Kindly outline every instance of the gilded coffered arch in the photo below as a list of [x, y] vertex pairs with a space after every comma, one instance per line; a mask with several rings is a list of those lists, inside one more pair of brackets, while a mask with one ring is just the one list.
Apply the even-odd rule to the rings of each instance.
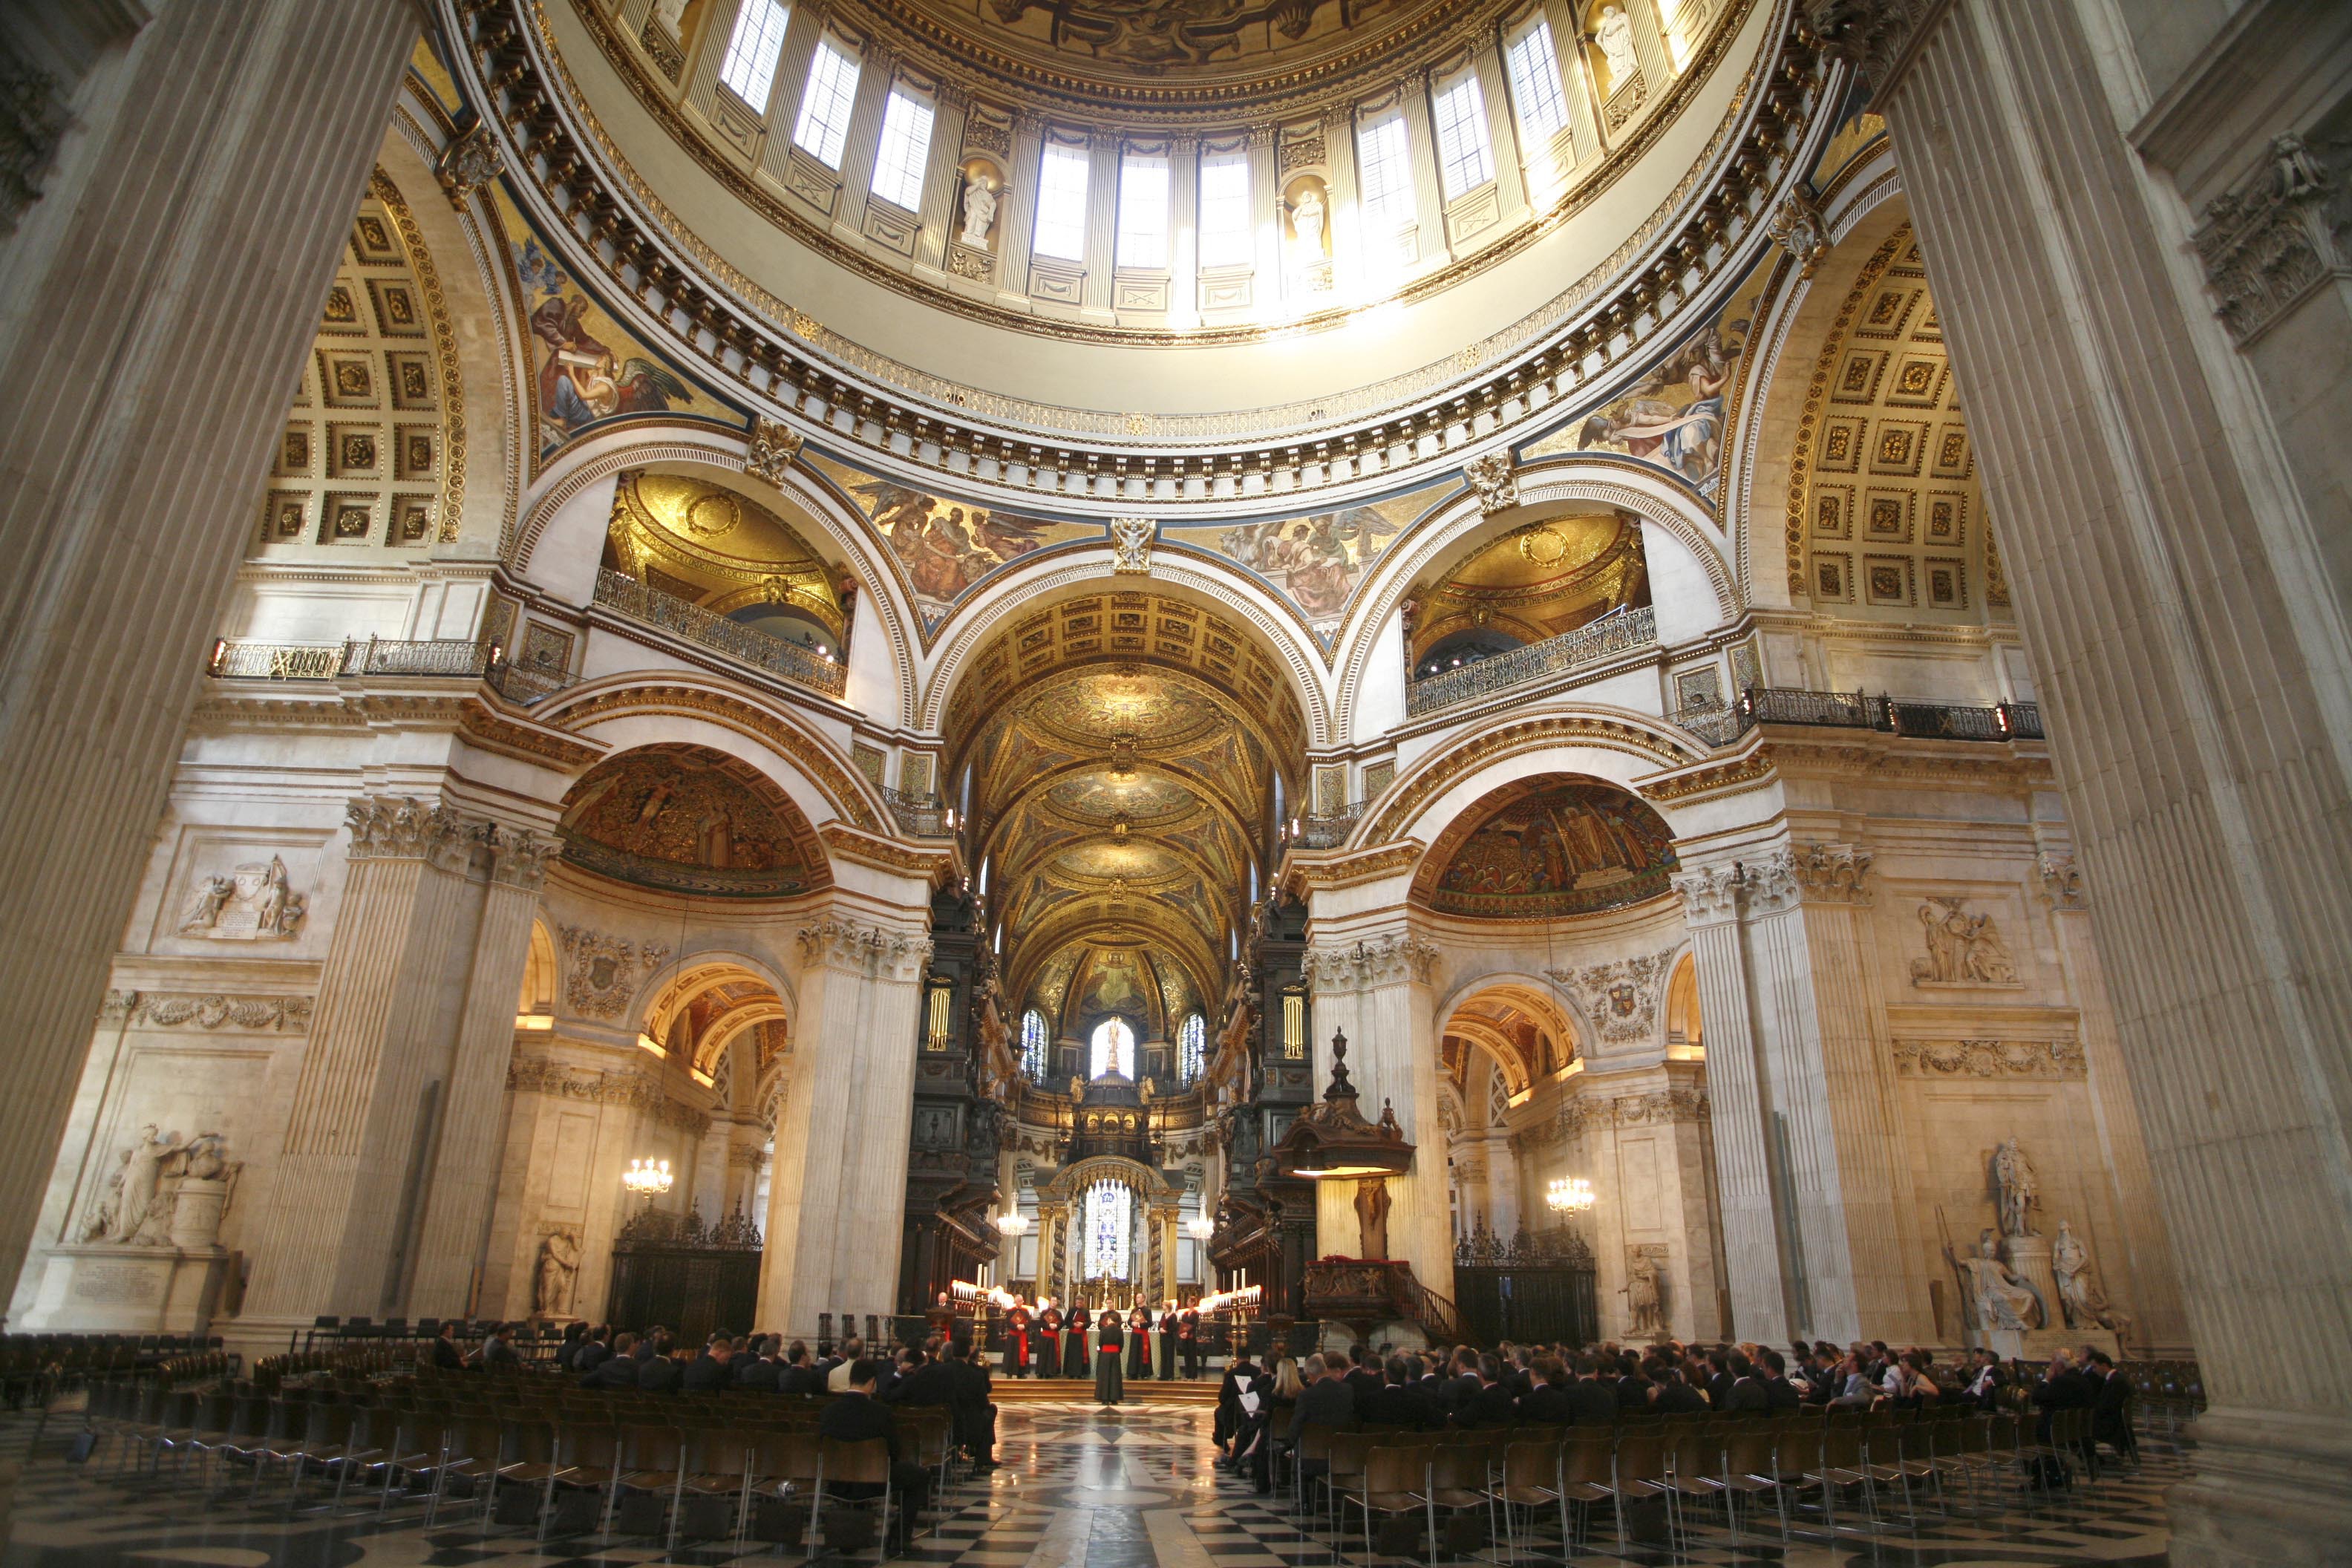
[[780, 786], [751, 761], [691, 743], [665, 743], [630, 749], [597, 763], [566, 791], [559, 828], [567, 864], [606, 879], [655, 890], [719, 899], [788, 899], [831, 885], [829, 863], [813, 826]]

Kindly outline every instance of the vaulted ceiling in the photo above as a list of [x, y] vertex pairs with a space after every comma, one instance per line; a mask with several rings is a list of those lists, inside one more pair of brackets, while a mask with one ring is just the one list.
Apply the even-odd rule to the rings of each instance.
[[[1245, 921], [1251, 879], [1272, 820], [1276, 778], [1295, 800], [1302, 753], [1298, 702], [1273, 657], [1239, 629], [1180, 601], [1125, 593], [1070, 599], [1011, 629], [979, 658], [950, 708], [950, 786], [961, 799], [967, 770], [973, 834], [1001, 938], [1005, 994], [1059, 1018], [1074, 980], [1084, 983], [1108, 953], [1126, 952], [1158, 994], [1143, 1013], [1155, 1021], [1173, 1019], [1220, 993], [1231, 935]], [[1106, 646], [1121, 615], [1133, 622], [1118, 647]]]

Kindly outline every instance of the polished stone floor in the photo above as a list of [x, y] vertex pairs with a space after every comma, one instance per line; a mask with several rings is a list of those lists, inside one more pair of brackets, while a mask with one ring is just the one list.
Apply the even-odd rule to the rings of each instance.
[[[951, 1568], [1288, 1568], [1366, 1561], [1362, 1537], [1351, 1534], [1341, 1555], [1328, 1533], [1298, 1524], [1281, 1498], [1263, 1499], [1212, 1465], [1208, 1410], [1068, 1405], [1009, 1408], [1001, 1415], [1000, 1468], [961, 1484], [903, 1563]], [[99, 1564], [201, 1564], [222, 1568], [583, 1568], [587, 1564], [794, 1563], [801, 1554], [688, 1546], [667, 1558], [654, 1541], [578, 1538], [536, 1544], [530, 1532], [443, 1521], [427, 1532], [417, 1504], [397, 1504], [384, 1520], [369, 1511], [289, 1513], [281, 1503], [203, 1502], [192, 1489], [110, 1477], [105, 1452], [89, 1468], [67, 1463], [62, 1442], [81, 1422], [57, 1416], [25, 1472], [1, 1568], [95, 1568]], [[2143, 1442], [2143, 1462], [2026, 1511], [2012, 1500], [2003, 1516], [1887, 1525], [1873, 1539], [1786, 1547], [1748, 1538], [1735, 1550], [1720, 1524], [1696, 1521], [1681, 1548], [1632, 1545], [1621, 1556], [1605, 1516], [1576, 1562], [1612, 1564], [1777, 1564], [1790, 1568], [1858, 1568], [1862, 1563], [1937, 1568], [2085, 1563], [2149, 1566], [2166, 1562], [2160, 1491], [2185, 1474], [2188, 1457], [2159, 1439]], [[34, 1427], [30, 1416], [0, 1417], [0, 1457], [26, 1458]]]

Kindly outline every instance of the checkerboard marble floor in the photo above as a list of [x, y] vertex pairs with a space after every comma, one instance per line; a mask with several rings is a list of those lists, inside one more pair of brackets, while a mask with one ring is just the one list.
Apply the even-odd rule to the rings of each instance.
[[[1351, 1532], [1343, 1550], [1312, 1521], [1303, 1527], [1287, 1504], [1214, 1468], [1208, 1410], [1030, 1405], [1002, 1412], [997, 1470], [960, 1484], [901, 1563], [929, 1568], [1287, 1568], [1367, 1562], [1361, 1535]], [[26, 1461], [0, 1568], [94, 1568], [100, 1564], [185, 1564], [224, 1568], [582, 1568], [591, 1564], [800, 1563], [800, 1552], [683, 1545], [674, 1557], [645, 1540], [576, 1537], [537, 1543], [528, 1531], [451, 1523], [423, 1529], [420, 1504], [395, 1504], [386, 1519], [362, 1509], [289, 1514], [281, 1504], [205, 1503], [191, 1489], [110, 1478], [106, 1453], [90, 1468], [67, 1463], [65, 1445], [81, 1419], [53, 1416], [36, 1453], [32, 1416], [0, 1417], [0, 1457]], [[1997, 1517], [1920, 1520], [1916, 1532], [1897, 1521], [1871, 1538], [1781, 1546], [1775, 1528], [1734, 1545], [1720, 1519], [1694, 1519], [1678, 1546], [1631, 1544], [1621, 1552], [1607, 1512], [1594, 1519], [1591, 1543], [1571, 1554], [1572, 1563], [1848, 1568], [1874, 1563], [1940, 1568], [2089, 1563], [2153, 1566], [2167, 1561], [2161, 1492], [2187, 1475], [2194, 1455], [2165, 1441], [2143, 1441], [2141, 1460], [2027, 1510], [2015, 1496]], [[1539, 1543], [1547, 1562], [1559, 1563], [1557, 1531]], [[1500, 1544], [1478, 1548], [1491, 1563], [1504, 1559]], [[1425, 1538], [1408, 1550], [1425, 1558]]]

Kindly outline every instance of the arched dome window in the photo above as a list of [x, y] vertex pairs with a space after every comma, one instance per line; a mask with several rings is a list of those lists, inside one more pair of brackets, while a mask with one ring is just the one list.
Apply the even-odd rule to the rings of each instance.
[[1041, 1011], [1032, 1007], [1023, 1015], [1021, 1026], [1021, 1065], [1023, 1073], [1033, 1081], [1042, 1081], [1045, 1076], [1048, 1037], [1046, 1021]]
[[1199, 1080], [1205, 1067], [1205, 1018], [1200, 1012], [1189, 1014], [1181, 1026], [1177, 1038], [1177, 1062], [1180, 1084], [1188, 1087]]
[[1085, 1225], [1086, 1264], [1085, 1279], [1123, 1280], [1129, 1277], [1132, 1245], [1132, 1194], [1127, 1185], [1105, 1178], [1093, 1184], [1087, 1193]]
[[1099, 1079], [1113, 1073], [1131, 1079], [1134, 1075], [1135, 1036], [1132, 1027], [1122, 1019], [1110, 1018], [1097, 1026], [1091, 1038], [1088, 1079]]

